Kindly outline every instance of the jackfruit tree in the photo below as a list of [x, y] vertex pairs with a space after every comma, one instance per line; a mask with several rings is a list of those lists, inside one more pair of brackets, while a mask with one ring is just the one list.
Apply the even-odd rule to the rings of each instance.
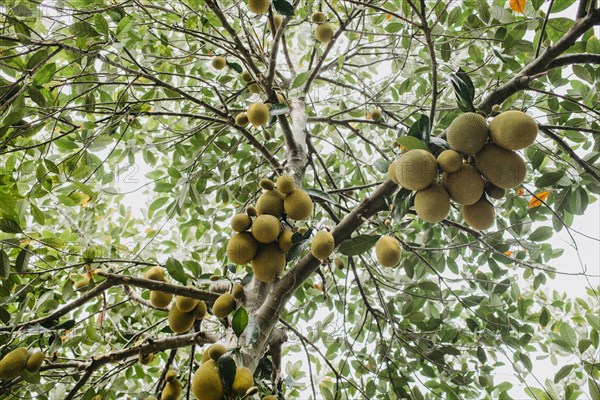
[[393, 0], [316, 2], [291, 0], [67, 0], [47, 1], [3, 0], [0, 6], [0, 399], [463, 399], [600, 399], [599, 237], [600, 149], [600, 9], [597, 0]]

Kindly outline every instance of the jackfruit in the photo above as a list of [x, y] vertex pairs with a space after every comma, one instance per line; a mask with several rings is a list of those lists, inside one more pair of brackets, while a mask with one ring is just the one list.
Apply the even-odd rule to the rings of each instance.
[[169, 312], [168, 319], [169, 326], [173, 332], [178, 333], [182, 333], [186, 332], [191, 329], [195, 320], [194, 316], [192, 312], [181, 312], [177, 306], [172, 306]]
[[478, 152], [484, 145], [487, 141], [489, 136], [489, 127], [484, 117], [478, 113], [468, 112], [460, 115], [453, 120], [447, 130], [447, 140], [450, 147], [454, 150], [467, 155], [472, 155]]
[[212, 67], [218, 70], [220, 70], [226, 67], [227, 63], [225, 57], [219, 56], [215, 56], [212, 60]]
[[252, 103], [247, 110], [247, 115], [250, 122], [254, 127], [257, 127], [265, 125], [269, 122], [270, 116], [269, 109], [265, 104], [261, 103]]
[[342, 270], [346, 267], [345, 266], [344, 261], [340, 258], [339, 257], [334, 259], [334, 264], [337, 269]]
[[244, 289], [242, 285], [238, 283], [235, 283], [232, 289], [232, 295], [233, 295], [235, 299], [239, 300], [243, 299], [244, 295]]
[[79, 290], [89, 285], [90, 281], [90, 279], [88, 275], [87, 274], [81, 274], [80, 277], [82, 278], [74, 283], [74, 288], [75, 290]]
[[277, 14], [273, 15], [273, 24], [274, 22], [275, 31], [272, 30], [269, 22], [269, 29], [270, 30], [272, 35], [274, 35], [281, 25], [282, 21], [282, 19], [281, 15]]
[[278, 245], [281, 250], [285, 253], [287, 253], [291, 248], [293, 244], [292, 241], [293, 232], [288, 229], [284, 229], [281, 233], [278, 238]]
[[387, 267], [392, 267], [398, 264], [400, 260], [401, 254], [402, 249], [399, 243], [394, 237], [388, 236], [381, 236], [376, 243], [375, 248], [376, 257], [378, 261], [382, 266]]
[[175, 304], [179, 311], [184, 312], [189, 312], [193, 310], [197, 305], [199, 301], [199, 300], [188, 297], [182, 296], [176, 296], [175, 300]]
[[209, 347], [207, 351], [208, 355], [208, 359], [212, 359], [212, 360], [216, 361], [223, 355], [227, 352], [227, 348], [222, 344], [218, 343], [215, 343]]
[[490, 198], [497, 199], [501, 199], [504, 197], [506, 192], [505, 189], [498, 187], [490, 182], [486, 180], [484, 187], [486, 193]]
[[256, 204], [256, 209], [259, 215], [266, 214], [275, 216], [276, 218], [280, 218], [283, 213], [284, 209], [284, 199], [283, 195], [277, 190], [270, 190], [261, 194]]
[[201, 300], [200, 300], [192, 312], [194, 316], [195, 319], [198, 320], [202, 319], [206, 316], [207, 310], [207, 306], [205, 302]]
[[315, 36], [317, 40], [318, 41], [323, 44], [328, 44], [333, 38], [334, 34], [334, 30], [332, 26], [328, 23], [322, 23], [317, 26], [317, 27], [315, 31]]
[[239, 232], [243, 232], [247, 230], [251, 227], [252, 223], [252, 221], [250, 217], [247, 213], [239, 213], [234, 216], [231, 221], [231, 227], [234, 231]]
[[212, 308], [213, 310], [213, 314], [218, 318], [226, 318], [230, 313], [234, 311], [236, 307], [236, 303], [235, 299], [232, 294], [228, 293], [224, 293], [219, 296], [215, 301]]
[[285, 265], [285, 254], [280, 249], [277, 244], [273, 243], [267, 245], [261, 246], [257, 253], [256, 257], [252, 261], [252, 268], [254, 275], [259, 281], [267, 283], [271, 282], [275, 276], [280, 276], [283, 272]]
[[258, 212], [255, 206], [248, 206], [245, 211], [247, 215], [248, 215], [251, 217], [257, 216], [258, 214]]
[[313, 23], [322, 23], [326, 21], [327, 19], [327, 17], [325, 13], [321, 12], [314, 12], [311, 18]]
[[511, 150], [517, 150], [525, 148], [529, 146], [535, 141], [538, 131], [538, 125], [532, 117], [520, 111], [514, 110], [510, 110], [502, 113], [493, 118], [490, 124], [490, 135], [493, 142], [504, 149]]
[[313, 203], [309, 195], [304, 191], [300, 189], [296, 189], [284, 197], [284, 201], [283, 199], [284, 210], [288, 217], [292, 219], [297, 221], [306, 219], [310, 216], [313, 210]]
[[463, 163], [463, 159], [459, 153], [453, 150], [444, 150], [438, 155], [437, 160], [438, 165], [442, 171], [448, 173], [452, 173], [458, 171], [461, 167]]
[[316, 259], [323, 260], [327, 258], [333, 253], [335, 246], [334, 239], [330, 232], [323, 230], [316, 233], [311, 243], [311, 253]]
[[278, 178], [277, 183], [277, 188], [282, 194], [286, 195], [290, 193], [294, 190], [296, 189], [295, 180], [291, 176], [287, 176], [283, 175]]
[[253, 236], [259, 243], [266, 244], [274, 242], [278, 237], [281, 231], [281, 226], [279, 220], [275, 217], [271, 215], [265, 214], [263, 215], [259, 215], [255, 220], [252, 225], [251, 232]]
[[262, 90], [261, 90], [260, 86], [256, 83], [250, 83], [252, 84], [248, 85], [248, 90], [252, 93], [256, 94], [261, 93]]
[[270, 0], [248, 0], [248, 9], [252, 12], [256, 14], [264, 14], [269, 8], [270, 4]]
[[160, 281], [164, 281], [165, 279], [165, 269], [162, 267], [156, 266], [149, 269], [145, 272], [144, 277], [146, 279]]
[[443, 186], [437, 183], [434, 183], [427, 188], [419, 191], [418, 190], [415, 196], [414, 201], [415, 210], [418, 216], [424, 220], [431, 223], [437, 223], [443, 220], [449, 214], [450, 208], [450, 198]]
[[393, 182], [397, 184], [399, 183], [397, 178], [396, 175], [396, 171], [395, 169], [396, 165], [396, 161], [394, 161], [390, 163], [388, 167], [388, 176]]
[[263, 397], [262, 396], [262, 400], [278, 400], [277, 396], [273, 395], [267, 395]]
[[381, 120], [382, 116], [382, 114], [381, 110], [377, 109], [372, 109], [370, 112], [370, 117], [373, 121], [377, 121]]
[[434, 180], [437, 174], [437, 163], [436, 159], [430, 152], [420, 149], [414, 149], [406, 152], [395, 162], [395, 176], [400, 186], [410, 190], [420, 190], [429, 186]]
[[150, 294], [150, 300], [152, 304], [156, 307], [161, 308], [167, 307], [170, 303], [172, 299], [173, 295], [171, 294], [158, 291], [151, 291]]
[[44, 353], [42, 352], [35, 352], [29, 357], [27, 361], [26, 366], [27, 371], [31, 372], [33, 373], [38, 372], [42, 365], [44, 360]]
[[247, 126], [249, 124], [249, 120], [246, 112], [241, 112], [236, 116], [235, 121], [236, 125], [243, 127]]
[[154, 396], [149, 396], [144, 399], [145, 400], [159, 400]]
[[508, 189], [515, 188], [522, 184], [526, 175], [526, 166], [524, 160], [520, 157], [518, 153], [508, 150], [491, 143], [488, 143], [475, 157], [475, 163], [477, 167], [488, 181], [503, 189]]
[[275, 183], [270, 179], [266, 178], [262, 178], [259, 182], [259, 187], [267, 191], [272, 191], [275, 187]]
[[495, 210], [492, 204], [483, 197], [473, 205], [464, 206], [462, 210], [463, 216], [468, 225], [477, 230], [485, 230], [493, 226], [495, 221]]
[[176, 371], [172, 370], [170, 370], [166, 373], [165, 378], [165, 380], [168, 382], [173, 382], [177, 379], [177, 375]]
[[29, 356], [26, 348], [18, 348], [11, 351], [4, 356], [0, 362], [0, 380], [10, 380], [15, 378], [21, 374], [26, 367]]
[[138, 360], [142, 365], [146, 365], [150, 364], [153, 360], [154, 359], [154, 355], [153, 353], [143, 354], [139, 353], [141, 354], [138, 354]]
[[234, 380], [232, 387], [232, 390], [236, 395], [241, 396], [245, 395], [248, 390], [253, 386], [253, 375], [249, 368], [243, 367], [239, 367], [241, 368], [237, 368]]
[[442, 183], [453, 201], [463, 205], [468, 205], [473, 204], [481, 198], [484, 188], [484, 182], [479, 172], [477, 169], [467, 164], [463, 164], [463, 166], [456, 172], [448, 174], [446, 173], [443, 174]]
[[192, 377], [191, 388], [192, 392], [198, 400], [222, 400], [225, 394], [224, 387], [219, 374], [218, 364], [213, 359], [201, 364]]
[[250, 73], [251, 72], [245, 71], [243, 71], [241, 75], [241, 79], [245, 82], [248, 83], [253, 81], [254, 79]]
[[250, 232], [243, 232], [234, 234], [229, 241], [226, 248], [226, 253], [230, 261], [235, 264], [242, 265], [251, 261], [256, 255], [258, 248], [258, 244]]
[[179, 400], [182, 394], [182, 385], [180, 381], [176, 379], [174, 381], [166, 383], [161, 395], [161, 400]]

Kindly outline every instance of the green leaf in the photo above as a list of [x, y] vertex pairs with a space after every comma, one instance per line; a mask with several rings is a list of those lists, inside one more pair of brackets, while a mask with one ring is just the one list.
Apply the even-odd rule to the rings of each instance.
[[532, 371], [533, 366], [531, 361], [529, 357], [525, 353], [519, 352], [518, 353], [518, 358], [528, 371]]
[[31, 100], [41, 107], [45, 107], [46, 105], [46, 100], [44, 96], [41, 92], [41, 91], [36, 88], [33, 86], [28, 86], [27, 88], [27, 92]]
[[281, 14], [285, 16], [293, 16], [294, 14], [294, 9], [292, 4], [285, 0], [273, 0], [273, 5], [276, 11]]
[[15, 268], [17, 272], [21, 272], [22, 273], [27, 271], [28, 266], [30, 257], [31, 257], [31, 253], [30, 246], [28, 245], [24, 247], [26, 248], [21, 249], [17, 257], [15, 264]]
[[600, 400], [600, 383], [599, 383], [592, 378], [588, 378], [588, 386], [590, 395], [592, 400]]
[[540, 313], [539, 320], [539, 324], [543, 327], [547, 326], [548, 323], [550, 319], [550, 314], [547, 308], [545, 307], [543, 307]]
[[33, 77], [33, 81], [35, 85], [40, 86], [50, 81], [54, 75], [56, 71], [56, 63], [51, 63], [45, 65], [38, 70]]
[[285, 104], [277, 103], [278, 104], [273, 104], [269, 112], [271, 116], [283, 115], [289, 113], [290, 111], [289, 107]]
[[600, 332], [600, 318], [596, 315], [594, 315], [590, 313], [586, 313], [586, 315], [585, 317], [588, 322], [592, 328]]
[[413, 195], [412, 191], [402, 188], [396, 193], [392, 203], [393, 204], [392, 211], [392, 216], [396, 222], [401, 223], [402, 219], [407, 213], [412, 205]]
[[6, 218], [2, 218], [1, 220], [0, 218], [0, 231], [6, 232], [7, 233], [11, 233], [15, 234], [22, 233], [22, 230], [18, 223], [15, 220]]
[[355, 256], [363, 254], [369, 251], [375, 244], [380, 237], [375, 235], [359, 235], [353, 238], [344, 240], [339, 247], [339, 252], [347, 256]]
[[487, 357], [484, 349], [480, 346], [478, 346], [477, 351], [477, 357], [480, 362], [480, 363], [484, 364], [487, 360]]
[[299, 87], [303, 85], [308, 79], [312, 71], [308, 70], [297, 75], [292, 85], [292, 89], [298, 88]]
[[6, 253], [3, 249], [0, 249], [0, 280], [5, 280], [9, 278], [10, 272], [10, 261], [7, 254]]
[[428, 151], [430, 151], [428, 147], [424, 142], [419, 139], [412, 136], [402, 136], [397, 139], [398, 144], [410, 150], [413, 149], [422, 149]]
[[107, 21], [101, 14], [97, 13], [94, 17], [94, 24], [97, 30], [101, 33], [105, 35], [109, 35], [109, 26]]
[[227, 65], [238, 73], [242, 73], [243, 72], [243, 68], [238, 63], [232, 62], [227, 61]]
[[560, 337], [567, 343], [568, 343], [571, 348], [575, 349], [577, 346], [577, 336], [574, 330], [571, 326], [564, 322], [560, 324]]
[[[429, 142], [430, 132], [430, 123], [429, 118], [426, 114], [421, 114], [420, 116], [410, 127], [407, 135], [421, 140], [424, 144]], [[429, 150], [428, 147], [424, 149]]]
[[70, 33], [75, 36], [81, 38], [86, 38], [98, 36], [100, 35], [94, 28], [92, 25], [84, 21], [73, 23], [69, 28]]
[[249, 320], [247, 310], [243, 307], [239, 307], [235, 312], [232, 318], [232, 328], [237, 337], [239, 338], [248, 325]]
[[226, 393], [230, 391], [234, 381], [237, 368], [236, 364], [233, 358], [229, 354], [225, 354], [218, 358], [218, 363], [219, 373], [222, 382]]
[[461, 110], [465, 112], [474, 112], [475, 108], [473, 103], [475, 95], [475, 91], [474, 86], [472, 81], [466, 72], [460, 69], [454, 74], [450, 74], [451, 83], [454, 89], [457, 100], [458, 105]]
[[170, 276], [179, 282], [183, 284], [187, 284], [187, 276], [184, 271], [182, 263], [176, 259], [169, 257], [166, 262], [165, 266]]
[[539, 227], [529, 236], [529, 240], [539, 242], [544, 241], [552, 237], [553, 231], [552, 227], [548, 227], [544, 226], [545, 227]]
[[310, 197], [322, 200], [330, 203], [338, 206], [338, 202], [328, 193], [324, 191], [317, 189], [303, 189]]
[[567, 376], [568, 376], [574, 367], [574, 366], [575, 365], [571, 364], [570, 365], [566, 365], [561, 368], [560, 369], [556, 374], [554, 378], [554, 382], [555, 384]]
[[397, 22], [391, 22], [386, 25], [384, 29], [385, 29], [386, 32], [391, 33], [395, 33], [401, 30], [405, 25], [405, 24]]

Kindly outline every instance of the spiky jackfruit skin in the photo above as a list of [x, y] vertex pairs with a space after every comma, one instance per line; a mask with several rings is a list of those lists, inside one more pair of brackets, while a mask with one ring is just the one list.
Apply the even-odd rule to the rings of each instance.
[[472, 155], [478, 152], [484, 145], [487, 141], [489, 136], [489, 127], [484, 117], [476, 113], [468, 112], [460, 115], [453, 120], [447, 130], [447, 140], [452, 150], [468, 155]]
[[227, 347], [222, 344], [218, 343], [214, 343], [216, 344], [211, 345], [208, 350], [207, 352], [208, 354], [208, 358], [213, 360], [217, 362], [219, 358], [227, 352]]
[[10, 380], [15, 378], [21, 374], [26, 367], [29, 356], [26, 348], [17, 348], [6, 354], [0, 361], [0, 380]]
[[327, 258], [333, 253], [335, 246], [334, 239], [330, 232], [323, 230], [316, 233], [311, 243], [311, 253], [316, 259], [323, 260]]
[[192, 312], [196, 320], [200, 320], [204, 318], [206, 316], [207, 312], [207, 306], [205, 302], [201, 300], [200, 300]]
[[264, 244], [268, 244], [274, 242], [278, 237], [281, 232], [281, 226], [279, 221], [276, 217], [266, 214], [257, 216], [252, 226], [251, 232], [254, 238], [260, 243]]
[[283, 175], [278, 178], [277, 183], [277, 188], [282, 194], [286, 195], [290, 193], [294, 190], [296, 189], [295, 180], [291, 176], [287, 176]]
[[493, 142], [504, 149], [511, 150], [517, 150], [525, 148], [529, 146], [534, 142], [538, 132], [538, 125], [532, 117], [520, 111], [514, 110], [510, 110], [497, 115], [490, 123], [490, 136]]
[[256, 256], [252, 261], [252, 268], [255, 278], [262, 282], [268, 283], [272, 281], [275, 276], [280, 276], [283, 272], [285, 265], [285, 253], [281, 250], [277, 244], [274, 243], [261, 246]]
[[249, 215], [245, 213], [239, 213], [234, 216], [231, 221], [231, 227], [234, 231], [239, 232], [243, 232], [247, 230], [251, 227], [252, 223], [252, 221]]
[[254, 127], [257, 127], [265, 125], [269, 122], [270, 116], [269, 109], [265, 104], [261, 103], [252, 103], [247, 110], [247, 115], [250, 122]]
[[396, 176], [396, 168], [395, 170], [396, 165], [396, 161], [394, 161], [390, 163], [388, 167], [388, 176], [394, 183], [399, 184], [398, 180]]
[[398, 264], [400, 260], [402, 250], [400, 245], [398, 241], [393, 237], [389, 236], [381, 236], [376, 243], [375, 248], [376, 257], [378, 261], [382, 266], [387, 267], [392, 267]]
[[313, 204], [312, 200], [308, 194], [304, 191], [300, 189], [296, 189], [286, 195], [283, 201], [284, 210], [288, 217], [294, 220], [298, 221], [303, 220], [309, 217], [313, 210]]
[[274, 183], [271, 179], [265, 178], [264, 178], [260, 180], [259, 185], [261, 188], [267, 191], [271, 191], [275, 188], [275, 184]]
[[199, 300], [183, 296], [176, 296], [175, 300], [175, 304], [178, 309], [182, 312], [189, 312], [193, 310], [197, 305], [199, 301]]
[[241, 112], [243, 113], [240, 113], [236, 116], [235, 121], [236, 125], [243, 127], [247, 126], [249, 124], [249, 120], [246, 112]]
[[370, 112], [370, 117], [373, 121], [377, 121], [381, 120], [382, 116], [382, 114], [381, 110], [377, 109], [372, 109]]
[[212, 308], [213, 310], [213, 314], [218, 318], [226, 318], [229, 314], [235, 310], [236, 304], [235, 299], [232, 294], [228, 293], [224, 293], [219, 296], [214, 303]]
[[235, 299], [240, 300], [244, 298], [244, 289], [242, 285], [238, 283], [236, 285], [235, 283], [232, 289], [232, 295], [233, 295]]
[[227, 64], [227, 62], [225, 58], [221, 56], [214, 56], [212, 60], [212, 67], [218, 70], [224, 69]]
[[400, 186], [410, 190], [419, 190], [424, 189], [432, 184], [437, 174], [437, 163], [436, 159], [430, 152], [420, 149], [414, 149], [406, 152], [395, 162], [395, 176]]
[[284, 209], [284, 197], [282, 193], [275, 189], [266, 191], [258, 198], [256, 205], [256, 209], [259, 215], [266, 214], [275, 216], [276, 218], [280, 218], [283, 213]]
[[258, 248], [258, 244], [250, 232], [243, 232], [234, 234], [229, 241], [226, 248], [226, 253], [229, 260], [235, 264], [242, 265], [251, 261], [256, 255]]
[[219, 374], [218, 364], [213, 359], [201, 364], [192, 377], [191, 388], [192, 392], [198, 400], [222, 400], [225, 394], [224, 387]]
[[277, 240], [279, 248], [285, 253], [287, 253], [291, 248], [293, 244], [292, 239], [293, 233], [290, 229], [286, 229], [282, 231]]
[[258, 215], [258, 211], [255, 206], [248, 206], [245, 211], [247, 215], [248, 215], [251, 217], [257, 216]]
[[477, 230], [486, 230], [493, 226], [495, 221], [495, 210], [492, 204], [487, 201], [483, 196], [479, 201], [472, 205], [464, 206], [462, 210], [463, 216], [468, 225]]
[[317, 23], [322, 23], [326, 21], [327, 19], [327, 17], [325, 13], [321, 12], [314, 12], [311, 17], [312, 22]]
[[146, 279], [152, 280], [163, 281], [165, 280], [165, 269], [162, 267], [156, 266], [149, 269], [145, 272], [144, 277]]
[[158, 291], [151, 291], [150, 296], [150, 300], [152, 304], [156, 307], [161, 308], [167, 307], [170, 303], [172, 299], [173, 295], [171, 294]]
[[486, 181], [484, 187], [486, 193], [490, 198], [497, 199], [501, 199], [505, 196], [506, 192], [506, 190], [495, 185], [488, 181]]
[[42, 365], [44, 360], [44, 353], [42, 352], [35, 352], [29, 357], [27, 361], [26, 366], [27, 371], [31, 372], [33, 373], [38, 372]]
[[182, 385], [179, 380], [175, 379], [174, 381], [166, 383], [161, 395], [161, 400], [179, 400], [182, 394]]
[[524, 160], [520, 157], [518, 153], [508, 150], [491, 143], [488, 143], [475, 157], [475, 162], [477, 167], [487, 180], [500, 188], [505, 189], [515, 188], [522, 184], [526, 175], [526, 166]]
[[248, 3], [248, 7], [250, 11], [256, 14], [262, 14], [266, 13], [269, 8], [270, 4], [270, 0], [249, 0]]
[[457, 152], [453, 150], [444, 150], [438, 155], [437, 160], [438, 165], [442, 171], [448, 173], [452, 173], [458, 171], [461, 167], [463, 163], [462, 156]]
[[243, 396], [253, 385], [253, 375], [249, 368], [243, 367], [239, 367], [241, 368], [237, 368], [234, 380], [232, 387], [232, 391], [239, 396]]
[[334, 34], [334, 30], [332, 26], [330, 24], [326, 23], [322, 23], [317, 26], [317, 27], [315, 31], [315, 37], [320, 43], [324, 44], [328, 44], [333, 38]]
[[195, 320], [194, 316], [192, 312], [181, 312], [177, 306], [172, 306], [169, 312], [168, 318], [168, 322], [169, 326], [173, 332], [178, 333], [183, 333], [189, 331], [192, 327]]
[[177, 378], [177, 374], [174, 370], [170, 370], [166, 373], [165, 378], [165, 380], [168, 382], [174, 382]]
[[464, 205], [468, 205], [476, 203], [483, 193], [484, 187], [484, 182], [478, 170], [470, 165], [464, 164], [458, 171], [450, 174], [444, 173], [443, 175], [442, 182], [451, 199], [457, 203]]
[[414, 201], [415, 210], [418, 216], [424, 220], [431, 223], [437, 223], [446, 218], [450, 210], [450, 198], [443, 186], [437, 183], [434, 183], [427, 188], [417, 192]]

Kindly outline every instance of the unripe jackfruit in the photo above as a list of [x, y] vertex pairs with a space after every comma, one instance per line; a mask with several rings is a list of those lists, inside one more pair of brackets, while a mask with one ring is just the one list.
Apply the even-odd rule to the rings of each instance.
[[278, 400], [277, 396], [271, 395], [267, 395], [263, 397], [262, 400]]
[[249, 368], [244, 367], [240, 367], [242, 368], [237, 368], [232, 388], [233, 391], [236, 395], [241, 396], [245, 395], [248, 390], [253, 386], [253, 375]]
[[478, 152], [484, 145], [488, 139], [489, 135], [489, 127], [484, 117], [479, 114], [471, 112], [467, 112], [460, 115], [453, 120], [447, 130], [447, 140], [450, 147], [454, 150], [467, 155], [472, 155]]
[[487, 201], [484, 196], [479, 201], [472, 205], [464, 206], [462, 210], [463, 216], [468, 225], [477, 230], [485, 230], [493, 226], [495, 221], [495, 210], [492, 204]]
[[153, 360], [154, 359], [154, 355], [153, 353], [143, 354], [140, 353], [138, 356], [138, 360], [142, 365], [146, 365], [150, 364]]
[[269, 8], [270, 4], [270, 0], [248, 0], [248, 9], [252, 12], [256, 14], [262, 14], [266, 13]]
[[258, 212], [255, 206], [248, 206], [245, 211], [247, 215], [248, 215], [251, 217], [257, 216], [258, 214]]
[[313, 23], [322, 23], [326, 21], [327, 19], [327, 17], [325, 13], [321, 12], [314, 12], [311, 18]]
[[212, 67], [218, 70], [220, 70], [226, 67], [227, 63], [225, 57], [219, 56], [215, 56], [212, 60]]
[[330, 232], [323, 230], [316, 233], [311, 243], [311, 253], [316, 259], [323, 260], [327, 258], [333, 253], [335, 246], [334, 239]]
[[398, 180], [396, 176], [396, 168], [395, 170], [396, 165], [396, 161], [394, 161], [390, 163], [388, 167], [388, 176], [394, 183], [399, 184]]
[[382, 266], [387, 267], [392, 267], [398, 264], [400, 260], [401, 254], [402, 249], [399, 243], [394, 237], [388, 236], [381, 236], [376, 243], [375, 248], [376, 257], [378, 261]]
[[234, 216], [231, 221], [231, 227], [234, 231], [239, 232], [243, 232], [247, 230], [251, 227], [252, 223], [252, 221], [250, 217], [247, 213], [239, 213]]
[[283, 213], [284, 209], [284, 199], [283, 195], [279, 191], [275, 189], [276, 190], [269, 190], [261, 194], [256, 204], [256, 209], [259, 215], [266, 214], [275, 216], [276, 218], [280, 218]]
[[442, 171], [448, 173], [452, 173], [457, 171], [462, 167], [463, 161], [461, 155], [457, 152], [453, 150], [444, 150], [438, 155], [437, 160], [438, 165]]
[[502, 188], [498, 187], [492, 183], [486, 180], [484, 188], [486, 193], [490, 198], [497, 199], [501, 199], [505, 196], [506, 190]]
[[437, 174], [437, 163], [436, 159], [430, 152], [420, 149], [414, 149], [406, 152], [395, 162], [395, 174], [400, 186], [410, 190], [420, 190], [429, 186], [434, 180]]
[[444, 173], [442, 181], [445, 188], [450, 196], [451, 199], [460, 204], [465, 205], [473, 204], [481, 198], [484, 188], [484, 182], [479, 172], [477, 169], [465, 163], [458, 171], [450, 174]]
[[517, 150], [525, 148], [529, 146], [534, 142], [538, 132], [538, 125], [532, 117], [520, 111], [514, 110], [510, 110], [497, 115], [490, 123], [490, 134], [492, 141], [502, 148], [509, 150]]
[[265, 125], [269, 122], [270, 116], [269, 109], [265, 104], [261, 103], [252, 103], [247, 110], [247, 115], [250, 122], [254, 127], [257, 127]]
[[258, 248], [258, 244], [250, 232], [243, 232], [234, 234], [229, 241], [226, 248], [226, 253], [230, 261], [235, 264], [242, 265], [251, 261], [256, 255]]
[[212, 308], [213, 310], [213, 314], [218, 318], [226, 318], [230, 313], [234, 311], [236, 307], [236, 303], [235, 299], [232, 294], [228, 293], [224, 293], [219, 296], [215, 301]]
[[241, 112], [236, 116], [235, 121], [236, 125], [243, 127], [247, 126], [249, 124], [249, 120], [246, 112]]
[[293, 232], [288, 229], [284, 229], [281, 233], [278, 238], [278, 245], [281, 250], [285, 253], [287, 253], [291, 248], [293, 244], [292, 241]]
[[169, 312], [168, 319], [169, 326], [173, 332], [178, 333], [182, 333], [186, 332], [191, 329], [195, 320], [194, 316], [192, 312], [183, 312], [176, 306], [172, 306]]
[[207, 312], [207, 307], [205, 302], [201, 300], [200, 300], [192, 312], [194, 316], [195, 319], [198, 320], [202, 319], [206, 316]]
[[332, 26], [328, 23], [322, 23], [317, 26], [317, 27], [315, 31], [315, 36], [317, 40], [318, 41], [323, 44], [328, 44], [333, 38], [334, 34], [334, 30]]
[[175, 300], [175, 304], [179, 311], [184, 312], [189, 312], [193, 310], [197, 305], [199, 301], [199, 300], [188, 297], [182, 296], [176, 296]]
[[522, 184], [526, 175], [526, 167], [525, 163], [518, 153], [508, 150], [491, 143], [488, 143], [475, 157], [475, 162], [477, 167], [488, 181], [501, 188], [506, 189], [515, 188]]
[[311, 214], [313, 210], [313, 203], [309, 195], [304, 191], [300, 189], [296, 189], [284, 197], [283, 203], [285, 212], [289, 218], [299, 221], [308, 218]]
[[172, 370], [170, 370], [166, 373], [165, 378], [165, 380], [168, 382], [173, 382], [177, 379], [177, 375], [176, 371]]
[[198, 400], [222, 400], [225, 394], [224, 387], [219, 374], [218, 364], [213, 359], [201, 364], [192, 377], [191, 388], [192, 392]]
[[261, 93], [262, 90], [261, 90], [260, 86], [256, 83], [250, 83], [252, 84], [248, 85], [248, 90], [252, 93], [256, 94]]
[[251, 232], [253, 236], [259, 243], [266, 244], [274, 242], [278, 237], [281, 231], [281, 226], [279, 220], [275, 217], [271, 215], [265, 214], [263, 215], [259, 215], [255, 220], [252, 225]]
[[245, 71], [243, 71], [241, 75], [241, 79], [245, 82], [248, 83], [253, 81], [254, 79], [250, 73], [251, 72]]
[[287, 176], [283, 175], [278, 178], [277, 183], [277, 188], [282, 194], [286, 195], [290, 193], [294, 190], [296, 189], [295, 180], [291, 176]]
[[27, 361], [26, 366], [27, 371], [31, 372], [33, 373], [38, 372], [42, 365], [44, 360], [44, 353], [42, 352], [35, 352], [29, 357]]
[[274, 183], [271, 179], [265, 178], [264, 178], [260, 180], [259, 185], [261, 188], [267, 191], [271, 191], [275, 188], [275, 184]]
[[382, 116], [382, 114], [381, 110], [375, 108], [370, 111], [370, 117], [373, 121], [377, 121], [381, 120]]
[[244, 289], [242, 285], [238, 283], [237, 283], [233, 286], [232, 291], [232, 295], [233, 295], [235, 299], [239, 300], [243, 299], [244, 295]]
[[165, 269], [162, 267], [156, 266], [151, 268], [145, 272], [144, 277], [146, 279], [160, 281], [164, 281], [165, 279]]
[[274, 35], [281, 25], [282, 21], [282, 19], [281, 15], [277, 14], [274, 14], [273, 17], [273, 21], [275, 29], [274, 32], [271, 28], [270, 22], [269, 24], [268, 22], [269, 31], [270, 31], [272, 35]]
[[150, 300], [152, 304], [156, 307], [161, 308], [167, 307], [170, 303], [172, 299], [173, 295], [171, 294], [158, 291], [151, 291], [150, 296]]
[[285, 265], [285, 254], [281, 250], [277, 244], [273, 243], [267, 245], [261, 246], [258, 251], [256, 256], [252, 261], [252, 268], [255, 276], [259, 281], [267, 283], [271, 282], [275, 276], [280, 276], [283, 272]]
[[177, 378], [173, 381], [166, 383], [161, 395], [161, 400], [179, 400], [182, 394], [182, 386], [181, 382]]
[[26, 367], [29, 356], [26, 348], [17, 348], [6, 354], [0, 361], [0, 380], [10, 380], [15, 378], [21, 374]]
[[208, 357], [208, 359], [211, 359], [217, 362], [219, 358], [227, 352], [227, 348], [222, 344], [218, 343], [215, 343], [209, 347], [207, 351]]
[[437, 183], [434, 183], [427, 188], [417, 192], [414, 201], [415, 210], [418, 216], [424, 220], [431, 223], [437, 223], [443, 220], [448, 214], [450, 210], [450, 198], [443, 186]]
[[345, 268], [345, 264], [342, 258], [337, 257], [337, 258], [334, 259], [334, 264], [337, 269], [342, 270]]

